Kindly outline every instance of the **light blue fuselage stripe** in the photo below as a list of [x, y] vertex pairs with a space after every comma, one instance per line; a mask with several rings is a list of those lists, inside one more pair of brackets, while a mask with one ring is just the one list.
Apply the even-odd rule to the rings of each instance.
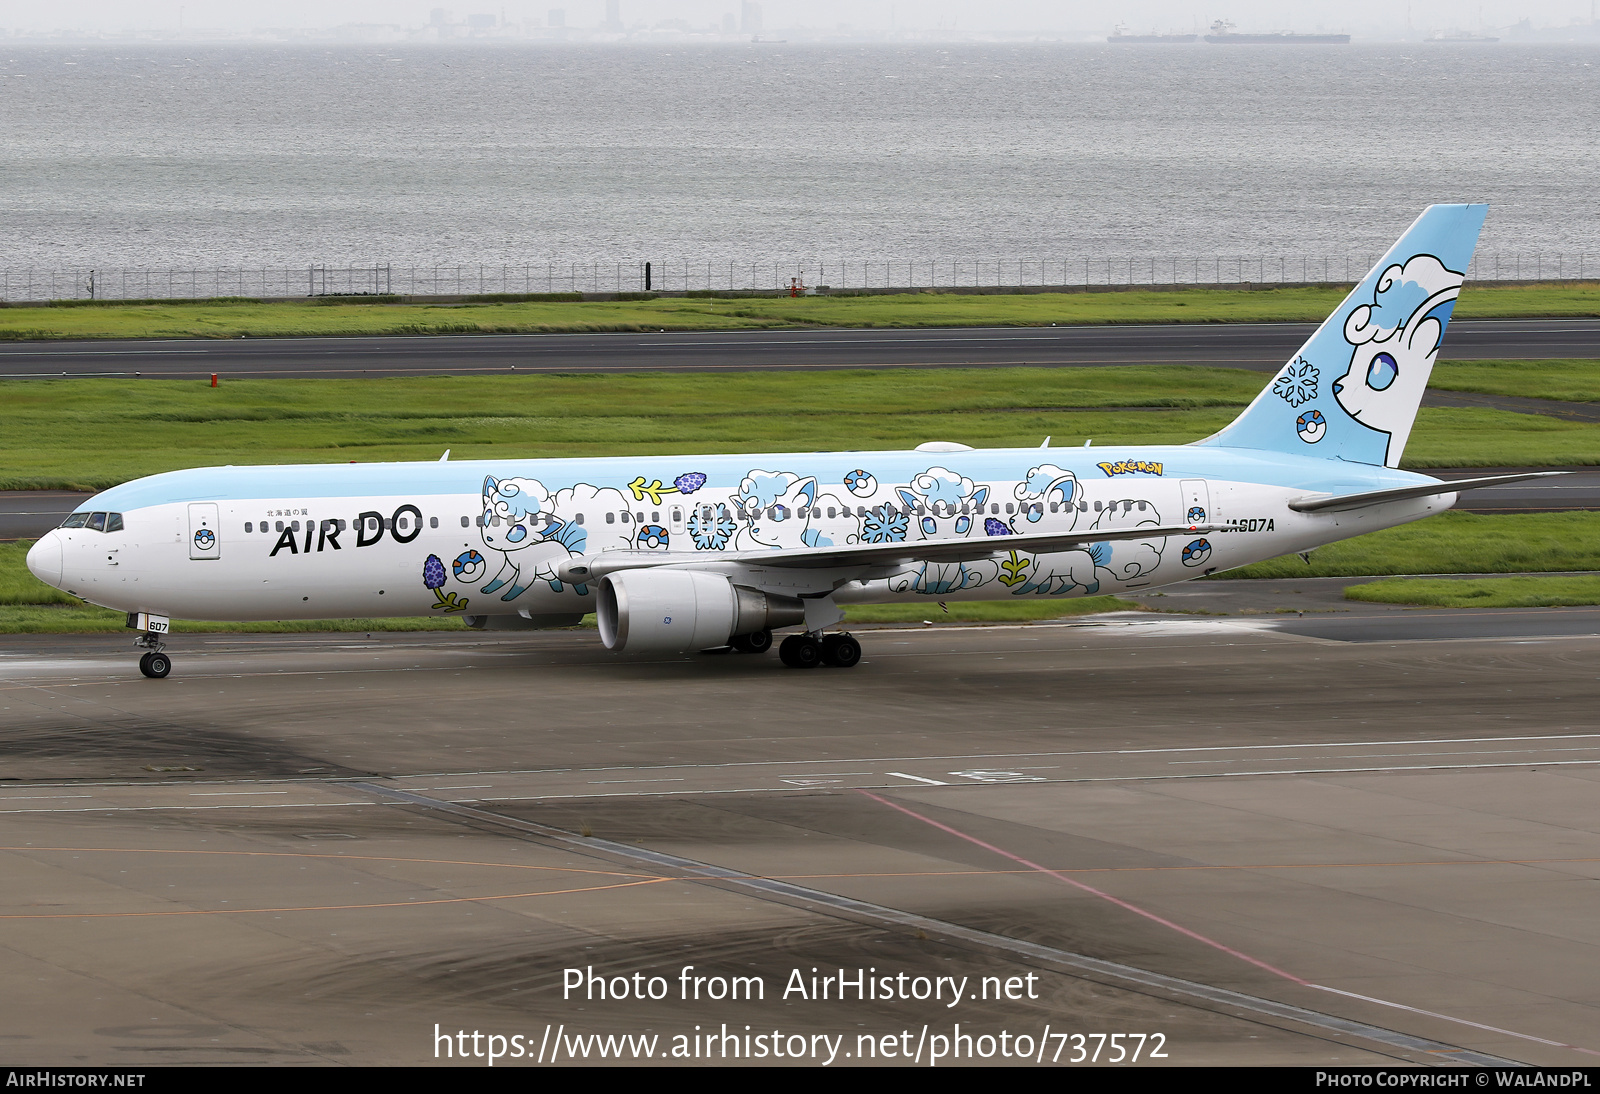
[[[1104, 448], [992, 449], [961, 452], [914, 452], [903, 451], [537, 459], [345, 465], [236, 466], [170, 472], [132, 481], [101, 492], [78, 507], [78, 511], [131, 511], [150, 506], [197, 501], [292, 501], [298, 498], [348, 498], [480, 494], [486, 476], [535, 478], [551, 491], [578, 483], [619, 489], [632, 498], [627, 485], [642, 476], [647, 485], [662, 484], [661, 503], [693, 504], [693, 495], [673, 490], [674, 479], [689, 472], [707, 476], [702, 489], [714, 495], [735, 491], [751, 469], [812, 475], [831, 487], [857, 469], [869, 472], [884, 486], [900, 485], [931, 468], [943, 467], [979, 482], [1013, 482], [1025, 479], [1031, 469], [1049, 463], [1073, 472], [1084, 485], [1111, 480], [1203, 478], [1218, 481], [1238, 481], [1318, 492], [1341, 493], [1431, 481], [1424, 476], [1373, 465], [1244, 450], [1187, 446], [1109, 446]], [[1099, 465], [1126, 461], [1162, 465], [1160, 476], [1136, 471], [1108, 474]]]

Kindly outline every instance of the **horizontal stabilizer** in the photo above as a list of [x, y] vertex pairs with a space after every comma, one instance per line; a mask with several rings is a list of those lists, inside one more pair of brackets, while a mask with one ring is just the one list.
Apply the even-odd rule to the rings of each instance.
[[1312, 496], [1291, 500], [1288, 504], [1290, 509], [1300, 512], [1341, 512], [1394, 501], [1406, 500], [1500, 485], [1537, 478], [1569, 474], [1563, 471], [1508, 474], [1451, 481], [1440, 481], [1430, 484], [1341, 495]]
[[1123, 540], [1144, 540], [1224, 531], [1224, 526], [1213, 524], [1165, 526], [1149, 525], [1125, 528], [1063, 533], [1018, 534], [970, 539], [907, 541], [827, 547], [717, 552], [713, 557], [701, 552], [610, 551], [571, 560], [557, 567], [557, 577], [566, 582], [592, 582], [610, 573], [628, 569], [724, 562], [738, 562], [772, 567], [826, 569], [872, 566], [908, 565], [923, 562], [961, 562], [1002, 556], [1012, 551], [1042, 554], [1081, 549], [1096, 543]]

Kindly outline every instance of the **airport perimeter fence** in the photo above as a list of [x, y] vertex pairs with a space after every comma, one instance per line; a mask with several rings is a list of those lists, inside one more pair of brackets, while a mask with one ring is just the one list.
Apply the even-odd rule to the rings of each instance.
[[[1108, 256], [1055, 259], [1040, 258], [811, 261], [805, 262], [649, 261], [414, 267], [392, 265], [157, 269], [0, 269], [0, 301], [363, 297], [367, 296], [468, 297], [582, 293], [693, 292], [765, 293], [797, 291], [1038, 290], [1188, 285], [1205, 286], [1349, 284], [1366, 273], [1378, 255], [1320, 256]], [[1468, 272], [1469, 281], [1579, 281], [1600, 276], [1600, 256], [1587, 254], [1497, 253], [1477, 254]]]

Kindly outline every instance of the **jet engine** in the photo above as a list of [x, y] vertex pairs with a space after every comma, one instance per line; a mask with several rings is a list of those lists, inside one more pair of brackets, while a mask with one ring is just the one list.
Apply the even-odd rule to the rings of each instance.
[[599, 583], [596, 608], [599, 630], [606, 648], [617, 652], [679, 653], [725, 646], [731, 638], [804, 623], [804, 605], [796, 598], [773, 596], [735, 584], [718, 573], [683, 569], [639, 568], [606, 575]]

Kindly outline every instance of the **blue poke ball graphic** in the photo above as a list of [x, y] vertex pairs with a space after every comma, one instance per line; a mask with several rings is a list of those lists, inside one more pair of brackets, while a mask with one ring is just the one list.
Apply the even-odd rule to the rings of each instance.
[[1198, 524], [1204, 522], [1206, 518], [1206, 512], [1203, 507], [1195, 506], [1188, 509], [1187, 514], [1188, 523], [1193, 524]]
[[202, 528], [194, 534], [194, 542], [197, 548], [204, 550], [209, 549], [215, 545], [216, 538], [212, 530], [206, 528]]
[[874, 476], [864, 470], [858, 469], [847, 474], [844, 478], [844, 485], [854, 495], [864, 497], [873, 494], [877, 489], [877, 483]]
[[669, 541], [669, 533], [664, 527], [657, 525], [644, 525], [637, 534], [637, 542], [640, 547], [646, 549], [656, 549], [667, 548]]
[[477, 550], [468, 550], [456, 557], [452, 564], [453, 575], [458, 581], [473, 581], [483, 574], [486, 567], [486, 560]]
[[1304, 442], [1314, 444], [1321, 440], [1326, 431], [1327, 425], [1325, 417], [1319, 410], [1311, 409], [1300, 415], [1297, 419], [1296, 426], [1300, 439]]
[[1193, 567], [1202, 565], [1210, 558], [1212, 551], [1211, 545], [1207, 539], [1203, 538], [1191, 542], [1182, 549], [1182, 562], [1184, 566]]

